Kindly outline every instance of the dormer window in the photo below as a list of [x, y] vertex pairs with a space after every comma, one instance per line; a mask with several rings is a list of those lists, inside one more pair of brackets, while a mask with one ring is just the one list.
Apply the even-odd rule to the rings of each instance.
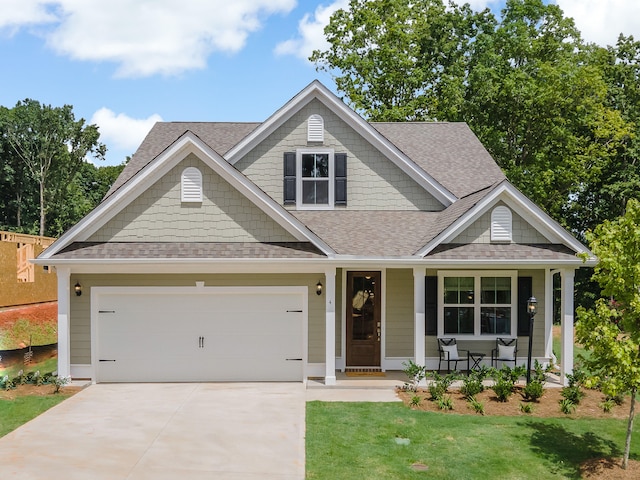
[[320, 115], [314, 114], [308, 118], [307, 125], [307, 141], [320, 143], [324, 142], [324, 123], [323, 119]]
[[494, 208], [491, 214], [491, 242], [510, 242], [512, 239], [512, 214], [510, 209], [505, 206], [499, 206]]
[[181, 201], [184, 203], [202, 203], [202, 176], [200, 170], [194, 167], [188, 167], [182, 172], [181, 179]]
[[334, 153], [333, 149], [310, 148], [306, 149], [300, 149], [295, 152], [285, 152], [284, 157], [284, 205], [294, 205], [299, 209], [331, 209], [336, 205], [346, 205], [347, 193], [346, 179], [347, 169], [347, 155], [343, 153]]

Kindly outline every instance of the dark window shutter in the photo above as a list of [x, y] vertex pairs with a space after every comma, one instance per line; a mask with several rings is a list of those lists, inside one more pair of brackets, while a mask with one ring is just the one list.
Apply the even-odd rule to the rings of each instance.
[[296, 204], [296, 152], [284, 152], [284, 186], [283, 190], [284, 194], [284, 205]]
[[335, 153], [335, 167], [334, 171], [335, 175], [335, 184], [334, 201], [335, 205], [347, 205], [347, 153]]
[[518, 277], [518, 309], [517, 336], [529, 336], [529, 316], [527, 310], [527, 301], [532, 295], [532, 277]]
[[437, 276], [425, 276], [425, 334], [428, 336], [436, 336], [437, 334]]

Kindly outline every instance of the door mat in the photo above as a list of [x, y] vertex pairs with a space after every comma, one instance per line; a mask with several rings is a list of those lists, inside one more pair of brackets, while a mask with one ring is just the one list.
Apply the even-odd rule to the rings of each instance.
[[377, 371], [346, 371], [345, 374], [349, 377], [384, 377], [386, 376], [385, 372]]

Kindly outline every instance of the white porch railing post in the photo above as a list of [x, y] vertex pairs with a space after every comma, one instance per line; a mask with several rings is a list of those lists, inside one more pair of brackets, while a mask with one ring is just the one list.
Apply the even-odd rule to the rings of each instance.
[[415, 357], [414, 362], [420, 366], [425, 366], [425, 283], [426, 269], [423, 267], [413, 267], [414, 285], [414, 353]]
[[70, 282], [70, 268], [66, 267], [56, 267], [57, 276], [58, 308], [58, 376], [70, 376]]
[[335, 341], [336, 337], [335, 322], [335, 313], [336, 281], [335, 283], [336, 268], [325, 270], [325, 309], [326, 313], [325, 356], [325, 385], [336, 385], [335, 362]]
[[575, 273], [573, 269], [561, 269], [561, 276], [562, 289], [561, 304], [561, 382], [565, 385], [569, 384], [566, 375], [573, 373], [574, 337], [574, 313], [574, 275]]
[[545, 301], [544, 305], [545, 339], [545, 351], [544, 356], [552, 361], [553, 361], [553, 271], [549, 269], [545, 269], [544, 299]]

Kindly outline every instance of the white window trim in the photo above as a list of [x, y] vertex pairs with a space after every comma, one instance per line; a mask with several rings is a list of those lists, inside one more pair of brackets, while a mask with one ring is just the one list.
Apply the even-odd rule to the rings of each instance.
[[[303, 148], [296, 150], [296, 191], [298, 192], [296, 196], [296, 206], [298, 210], [334, 210], [334, 205], [335, 173], [334, 171], [335, 157], [334, 149], [326, 148]], [[303, 204], [302, 155], [310, 153], [321, 154], [329, 154], [328, 199], [328, 204], [324, 205], [312, 204]]]
[[[509, 337], [517, 337], [517, 316], [518, 312], [517, 307], [517, 284], [518, 272], [515, 270], [492, 270], [482, 271], [442, 270], [438, 272], [438, 314], [437, 337], [454, 337], [462, 340], [466, 339], [477, 340], [493, 340], [499, 337], [504, 339], [506, 335], [486, 334], [481, 334], [481, 277], [504, 277], [511, 278], [511, 333]], [[469, 307], [473, 306], [474, 310], [474, 334], [444, 334], [444, 277], [474, 277], [474, 303], [465, 305]], [[499, 304], [499, 306], [510, 306], [507, 304]]]

